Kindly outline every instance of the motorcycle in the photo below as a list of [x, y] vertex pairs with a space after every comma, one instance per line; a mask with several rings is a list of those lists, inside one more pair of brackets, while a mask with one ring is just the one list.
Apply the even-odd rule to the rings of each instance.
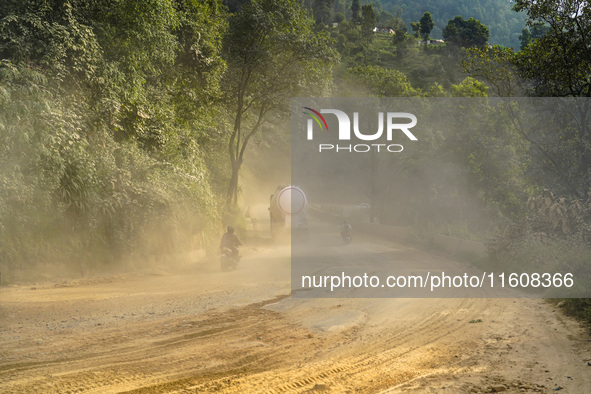
[[352, 241], [352, 239], [350, 231], [346, 230], [348, 231], [345, 231], [341, 232], [341, 236], [344, 243], [346, 244], [350, 244]]
[[236, 269], [237, 265], [240, 260], [240, 257], [237, 252], [235, 253], [229, 248], [221, 248], [220, 261], [222, 271], [230, 271]]

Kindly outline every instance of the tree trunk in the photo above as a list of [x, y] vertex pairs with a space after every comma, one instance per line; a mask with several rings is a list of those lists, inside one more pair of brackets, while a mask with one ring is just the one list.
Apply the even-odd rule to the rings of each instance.
[[239, 156], [241, 141], [241, 123], [244, 104], [243, 91], [241, 88], [238, 95], [238, 100], [234, 122], [233, 131], [228, 144], [228, 149], [231, 165], [231, 176], [226, 197], [227, 203], [236, 206], [237, 202], [238, 184], [238, 175], [240, 168], [240, 163]]
[[238, 181], [239, 171], [240, 167], [237, 162], [232, 166], [232, 172], [230, 180], [226, 198], [227, 198], [227, 203], [235, 206], [237, 204], [238, 188]]

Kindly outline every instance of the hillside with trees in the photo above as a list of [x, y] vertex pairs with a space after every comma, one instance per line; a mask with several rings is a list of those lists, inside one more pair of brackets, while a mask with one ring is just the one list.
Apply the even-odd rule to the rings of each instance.
[[357, 0], [305, 0], [309, 8], [323, 8], [324, 22], [340, 22], [344, 16], [347, 20], [355, 20], [353, 9], [355, 3], [359, 9], [363, 5], [371, 5], [376, 13], [376, 19], [378, 26], [395, 28], [401, 20], [410, 32], [412, 23], [419, 21], [426, 11], [432, 14], [434, 24], [431, 37], [442, 39], [443, 31], [449, 20], [454, 19], [457, 15], [467, 19], [471, 17], [480, 21], [490, 29], [491, 33], [490, 42], [494, 45], [502, 45], [518, 49], [520, 45], [520, 36], [525, 25], [526, 15], [522, 12], [515, 12], [513, 8], [514, 2], [507, 0], [479, 0], [475, 1], [453, 0], [425, 0], [421, 1], [397, 0], [381, 0], [377, 1]]
[[471, 17], [480, 21], [490, 29], [491, 33], [490, 42], [494, 45], [501, 45], [515, 48], [519, 48], [519, 36], [525, 24], [526, 14], [513, 12], [513, 2], [506, 0], [481, 0], [473, 1], [451, 0], [427, 0], [418, 2], [402, 0], [381, 0], [382, 8], [391, 13], [400, 12], [402, 18], [407, 24], [420, 19], [424, 12], [428, 11], [433, 14], [435, 24], [432, 35], [439, 38], [443, 37], [443, 31], [449, 20], [457, 16], [461, 16], [467, 19]]

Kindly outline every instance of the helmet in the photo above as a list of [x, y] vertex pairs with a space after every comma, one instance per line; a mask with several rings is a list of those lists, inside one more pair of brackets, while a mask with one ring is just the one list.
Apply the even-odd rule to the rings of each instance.
[[230, 225], [227, 228], [227, 232], [230, 233], [234, 233], [234, 227]]

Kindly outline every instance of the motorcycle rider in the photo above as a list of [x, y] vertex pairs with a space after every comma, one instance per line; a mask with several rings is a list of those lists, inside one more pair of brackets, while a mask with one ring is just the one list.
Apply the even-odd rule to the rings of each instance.
[[348, 222], [348, 220], [346, 220], [339, 226], [339, 230], [342, 237], [348, 233], [350, 234], [352, 229], [351, 225]]
[[239, 255], [238, 246], [241, 246], [242, 244], [234, 232], [235, 230], [233, 226], [229, 225], [227, 228], [227, 232], [223, 235], [220, 246], [220, 251], [222, 251], [226, 248], [231, 250], [231, 258], [237, 259]]

